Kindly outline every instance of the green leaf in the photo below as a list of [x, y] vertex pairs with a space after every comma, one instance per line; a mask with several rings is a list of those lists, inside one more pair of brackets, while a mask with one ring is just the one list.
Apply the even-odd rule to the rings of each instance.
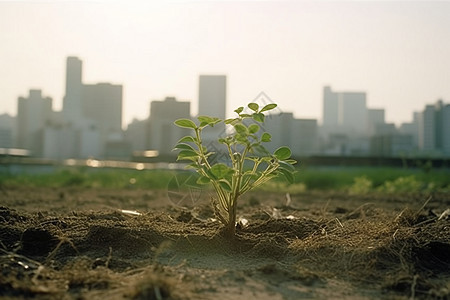
[[279, 167], [280, 169], [284, 169], [289, 171], [291, 172], [295, 172], [295, 167], [291, 164], [290, 164], [285, 161], [279, 161]]
[[293, 159], [288, 159], [283, 161], [285, 162], [292, 165], [297, 164], [297, 161]]
[[272, 104], [268, 104], [263, 107], [260, 112], [260, 113], [271, 110], [277, 107], [277, 104], [271, 103]]
[[248, 128], [249, 133], [253, 134], [254, 133], [258, 132], [260, 128], [260, 126], [256, 124], [251, 124]]
[[197, 127], [195, 123], [192, 120], [188, 119], [179, 119], [174, 122], [177, 126], [185, 128], [189, 128], [196, 129]]
[[213, 118], [212, 118], [208, 116], [199, 116], [196, 118], [200, 121], [198, 122], [203, 122], [208, 123], [213, 122]]
[[261, 137], [261, 142], [270, 142], [271, 140], [271, 135], [269, 133], [265, 132], [264, 132]]
[[210, 125], [213, 126], [216, 124], [221, 122], [222, 120], [219, 118], [213, 118], [212, 124], [211, 122]]
[[187, 169], [194, 169], [198, 170], [199, 168], [198, 164], [195, 162], [189, 164], [184, 168]]
[[256, 121], [261, 123], [264, 122], [265, 117], [264, 114], [260, 113], [254, 113], [252, 116], [252, 118]]
[[240, 114], [240, 116], [242, 119], [247, 118], [249, 118], [253, 116], [250, 114]]
[[218, 164], [213, 165], [210, 170], [211, 173], [217, 178], [224, 178], [234, 173], [234, 170], [226, 165], [222, 163], [218, 163]]
[[234, 122], [235, 123], [239, 121], [239, 119], [237, 118], [233, 118], [231, 119], [227, 119], [223, 122], [226, 124], [231, 124], [232, 126]]
[[288, 147], [284, 146], [279, 148], [274, 152], [274, 156], [278, 159], [281, 160], [285, 160], [289, 158], [291, 155], [291, 151]]
[[286, 178], [288, 182], [292, 184], [293, 182], [294, 184], [294, 177], [293, 173], [285, 169], [278, 169], [279, 172]]
[[200, 176], [197, 180], [196, 183], [199, 184], [203, 184], [201, 185], [207, 184], [211, 181], [210, 180], [208, 177], [204, 176]]
[[206, 172], [206, 173], [208, 177], [212, 180], [218, 180], [218, 178], [212, 173], [210, 169], [205, 167], [205, 168], [202, 169]]
[[219, 184], [222, 188], [223, 189], [228, 192], [232, 192], [232, 188], [228, 181], [226, 180], [219, 180], [218, 182]]
[[264, 146], [260, 145], [256, 145], [252, 147], [252, 152], [258, 155], [262, 155], [267, 156], [265, 155], [270, 155], [270, 153]]
[[259, 107], [260, 106], [256, 103], [249, 103], [248, 106], [250, 109], [256, 112], [258, 111]]
[[185, 160], [190, 160], [188, 161], [196, 162], [197, 158], [195, 157], [182, 157], [178, 156], [176, 160], [176, 161]]
[[234, 127], [237, 133], [243, 135], [247, 135], [248, 133], [248, 129], [245, 125], [238, 123], [239, 124], [235, 124]]
[[244, 145], [248, 145], [249, 144], [249, 140], [246, 138], [248, 137], [247, 134], [236, 134], [235, 136], [235, 140], [239, 143]]
[[176, 145], [173, 150], [179, 149], [182, 150], [190, 150], [195, 152], [195, 149], [191, 146], [187, 144], [184, 143], [180, 143]]
[[195, 138], [191, 136], [186, 136], [182, 138], [178, 141], [178, 143], [189, 142], [196, 142], [196, 138]]
[[198, 116], [197, 119], [198, 119], [200, 123], [200, 127], [203, 127], [208, 125], [213, 126], [221, 121], [219, 118], [206, 116]]
[[244, 107], [240, 107], [235, 110], [233, 111], [236, 112], [238, 114], [240, 114], [244, 109]]
[[190, 160], [195, 159], [198, 157], [198, 153], [194, 151], [190, 150], [181, 150], [178, 154], [178, 156], [177, 160], [188, 159]]
[[220, 143], [229, 145], [230, 144], [234, 141], [233, 140], [231, 136], [227, 136], [226, 138], [219, 138], [218, 141]]

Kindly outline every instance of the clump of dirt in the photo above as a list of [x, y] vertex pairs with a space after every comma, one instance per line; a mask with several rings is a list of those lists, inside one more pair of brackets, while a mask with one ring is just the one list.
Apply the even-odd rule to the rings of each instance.
[[[0, 213], [0, 297], [7, 299], [35, 298], [40, 299], [300, 299], [375, 299], [384, 298], [407, 299], [448, 299], [450, 295], [450, 219], [441, 215], [449, 206], [449, 195], [436, 195], [427, 201], [423, 194], [408, 199], [374, 195], [361, 199], [343, 194], [318, 193], [289, 195], [291, 200], [287, 206], [283, 194], [256, 192], [250, 195], [250, 201], [243, 200], [239, 209], [240, 221], [235, 239], [229, 240], [221, 235], [220, 225], [214, 217], [211, 207], [205, 203], [192, 207], [177, 207], [172, 205], [162, 191], [143, 191], [75, 190], [24, 189], [4, 191]], [[76, 209], [73, 203], [82, 204]], [[153, 195], [149, 203], [149, 192]]]

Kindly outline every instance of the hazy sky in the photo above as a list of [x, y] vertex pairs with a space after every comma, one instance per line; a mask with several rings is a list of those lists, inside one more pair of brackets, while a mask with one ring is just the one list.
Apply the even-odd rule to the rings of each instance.
[[30, 88], [41, 88], [44, 95], [52, 97], [54, 109], [61, 110], [64, 89], [66, 56], [78, 56], [83, 62], [84, 83], [109, 82], [124, 85], [124, 123], [128, 123], [134, 117], [142, 119], [149, 115], [150, 100], [160, 100], [168, 96], [191, 101], [191, 112], [197, 113], [198, 79], [199, 74], [226, 74], [228, 78], [228, 116], [238, 106], [246, 104], [263, 91], [285, 111], [292, 111], [297, 118], [322, 118], [322, 95], [324, 85], [330, 85], [335, 91], [366, 91], [369, 108], [385, 108], [387, 121], [399, 123], [412, 120], [412, 111], [417, 111], [441, 98], [450, 103], [450, 2], [322, 1], [183, 1], [158, 2], [128, 1], [0, 1], [0, 113], [16, 114], [17, 96], [27, 96]]

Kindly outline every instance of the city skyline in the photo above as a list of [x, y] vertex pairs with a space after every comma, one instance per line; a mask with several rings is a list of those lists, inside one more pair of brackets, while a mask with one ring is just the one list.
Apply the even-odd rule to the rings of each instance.
[[446, 17], [450, 11], [450, 3], [442, 2], [276, 2], [177, 2], [150, 4], [134, 1], [57, 3], [59, 2], [0, 2], [1, 65], [0, 113], [17, 114], [17, 98], [27, 94], [29, 89], [41, 89], [43, 94], [52, 98], [55, 110], [61, 110], [64, 94], [65, 59], [69, 56], [79, 56], [87, 65], [83, 73], [86, 83], [107, 82], [123, 85], [123, 125], [129, 124], [133, 118], [144, 119], [149, 115], [149, 105], [152, 100], [170, 96], [191, 101], [193, 115], [198, 111], [198, 75], [221, 74], [227, 75], [227, 115], [231, 116], [233, 108], [247, 103], [263, 91], [286, 112], [293, 112], [297, 118], [314, 118], [322, 121], [323, 86], [330, 86], [334, 89], [367, 93], [367, 106], [386, 109], [386, 122], [402, 123], [411, 121], [413, 112], [422, 110], [425, 105], [441, 99], [447, 102], [450, 97], [450, 60], [447, 55], [450, 51], [450, 21]]
[[[174, 97], [167, 97], [163, 100], [153, 100], [150, 104], [151, 109], [148, 118], [141, 120], [134, 119], [125, 131], [122, 128], [122, 86], [106, 83], [86, 84], [83, 79], [83, 63], [78, 57], [67, 57], [66, 89], [62, 111], [55, 111], [52, 107], [53, 100], [43, 95], [41, 90], [30, 90], [27, 98], [21, 96], [18, 100], [18, 112], [16, 126], [8, 115], [0, 115], [0, 122], [3, 126], [0, 130], [0, 146], [7, 148], [16, 147], [28, 150], [32, 156], [53, 159], [97, 157], [95, 158], [130, 158], [145, 159], [148, 155], [162, 159], [170, 159], [173, 145], [188, 133], [173, 125], [176, 119], [191, 117], [191, 103], [187, 101], [179, 101]], [[291, 147], [293, 155], [370, 155], [390, 156], [395, 155], [438, 155], [445, 156], [450, 154], [450, 132], [448, 124], [450, 120], [450, 105], [441, 101], [426, 105], [423, 111], [415, 113], [413, 122], [401, 124], [397, 129], [394, 123], [385, 123], [385, 109], [374, 109], [367, 106], [366, 93], [333, 90], [329, 85], [323, 88], [323, 124], [319, 125], [316, 119], [295, 118], [294, 113], [279, 111], [267, 118], [263, 128], [273, 133], [271, 141], [265, 146], [272, 152], [280, 145]], [[198, 110], [200, 115], [217, 115], [223, 120], [227, 97], [226, 86], [227, 78], [223, 75], [200, 75], [199, 80], [199, 105]], [[202, 140], [214, 145], [218, 137], [226, 130], [217, 125], [204, 132]], [[255, 100], [260, 106], [273, 101], [262, 91]], [[217, 149], [221, 148], [221, 144], [216, 144]]]

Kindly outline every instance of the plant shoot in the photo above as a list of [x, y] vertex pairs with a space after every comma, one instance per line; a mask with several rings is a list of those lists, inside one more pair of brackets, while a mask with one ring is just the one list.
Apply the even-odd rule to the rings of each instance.
[[[287, 147], [283, 146], [271, 153], [262, 144], [271, 141], [271, 135], [267, 132], [262, 132], [260, 124], [265, 121], [265, 113], [275, 108], [277, 104], [268, 104], [261, 108], [257, 103], [248, 103], [249, 113], [244, 112], [244, 106], [235, 110], [237, 117], [223, 120], [215, 117], [203, 116], [197, 117], [198, 122], [188, 119], [179, 119], [174, 122], [179, 127], [191, 129], [193, 134], [180, 139], [174, 149], [179, 151], [177, 159], [191, 161], [187, 168], [193, 168], [200, 176], [197, 182], [201, 184], [211, 184], [215, 191], [216, 195], [212, 200], [216, 216], [224, 226], [224, 234], [231, 238], [235, 235], [236, 221], [236, 210], [239, 197], [251, 190], [280, 175], [284, 176], [291, 184], [294, 180], [295, 165], [296, 161], [291, 159], [291, 150]], [[202, 140], [202, 133], [205, 128], [212, 127], [221, 122], [232, 127], [232, 133], [217, 139], [218, 143], [222, 144], [226, 159], [222, 161], [215, 161], [214, 154]]]

